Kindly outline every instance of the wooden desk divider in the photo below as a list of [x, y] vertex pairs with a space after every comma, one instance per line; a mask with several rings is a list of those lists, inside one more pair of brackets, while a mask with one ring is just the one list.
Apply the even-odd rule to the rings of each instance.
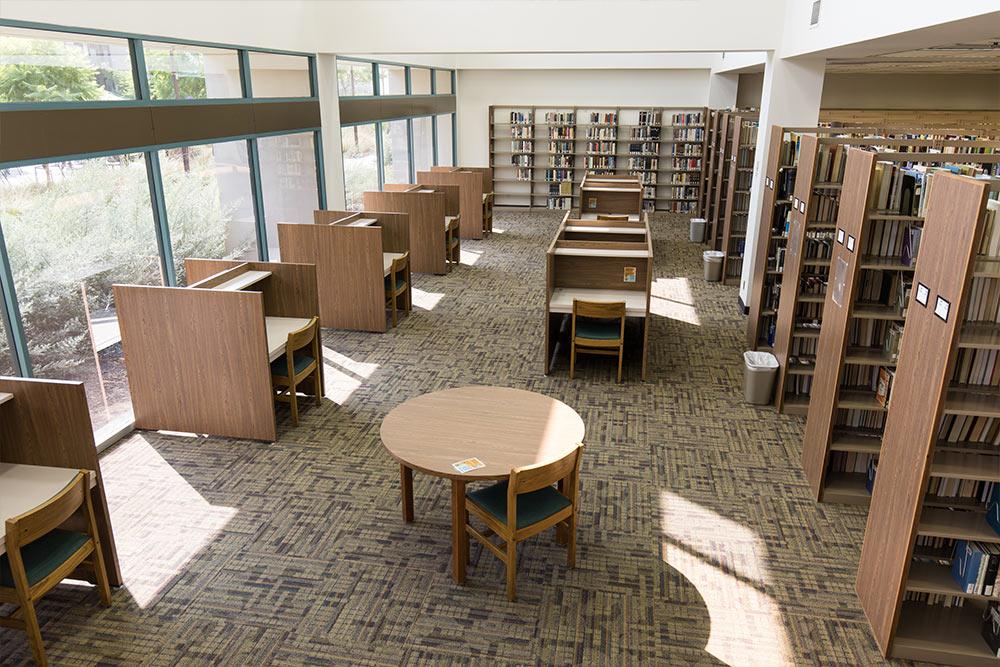
[[723, 282], [740, 281], [744, 257], [750, 194], [750, 189], [752, 184], [757, 135], [757, 114], [749, 114], [739, 113], [731, 117], [732, 135], [727, 163], [729, 174], [726, 180], [727, 191], [725, 196], [726, 206], [723, 215], [723, 225], [720, 248], [724, 251], [722, 277]]
[[[278, 223], [278, 235], [282, 258], [289, 262], [315, 265], [316, 269], [320, 317], [324, 327], [354, 330], [384, 332], [387, 327], [385, 299], [383, 253], [406, 253], [409, 248], [409, 230], [408, 215], [404, 213], [360, 212], [317, 210], [314, 214], [314, 223]], [[358, 220], [373, 221], [363, 226], [355, 225]]]
[[635, 215], [637, 220], [642, 210], [642, 197], [643, 187], [639, 177], [635, 175], [599, 175], [587, 171], [581, 184], [581, 211], [583, 215], [603, 214], [616, 215]]
[[437, 167], [429, 171], [417, 172], [417, 183], [423, 186], [450, 185], [459, 187], [460, 239], [482, 239], [484, 235], [484, 193], [486, 192], [483, 188], [484, 174], [477, 171], [464, 170], [457, 168], [443, 168]]
[[[114, 285], [124, 356], [137, 429], [179, 431], [269, 441], [276, 439], [276, 430], [266, 317], [307, 319], [319, 315], [315, 265], [204, 259], [186, 259], [185, 266], [190, 285], [184, 288], [130, 285]], [[250, 272], [261, 272], [261, 279], [246, 289], [227, 289], [221, 286]]]
[[[1000, 483], [1000, 454], [997, 424], [1000, 419], [1000, 387], [992, 360], [1000, 349], [1000, 251], [1000, 223], [994, 202], [987, 202], [988, 181], [947, 174], [934, 177], [900, 349], [858, 570], [856, 592], [883, 655], [901, 659], [969, 666], [996, 666], [1000, 660], [983, 638], [985, 604], [998, 598], [963, 588], [950, 573], [956, 542], [1000, 544], [998, 531], [987, 523], [988, 500], [981, 496], [985, 483]], [[940, 597], [929, 605], [925, 593]]]
[[96, 486], [90, 490], [105, 563], [110, 583], [117, 587], [123, 583], [97, 449], [95, 444], [85, 388], [82, 382], [0, 377], [0, 392], [12, 394], [14, 398], [0, 405], [0, 462], [92, 470], [96, 475]]
[[[458, 215], [458, 188], [454, 186], [421, 186], [413, 184], [386, 184], [384, 191], [369, 191], [363, 193], [363, 208], [367, 211], [399, 212], [407, 214], [409, 226], [409, 247], [411, 271], [421, 273], [446, 274], [449, 270], [446, 227], [445, 220], [448, 215]], [[436, 190], [429, 193], [420, 191], [429, 189]]]
[[[543, 355], [544, 373], [548, 374], [552, 365], [559, 332], [567, 330], [567, 314], [571, 313], [573, 299], [599, 301], [625, 301], [627, 318], [642, 318], [642, 380], [646, 379], [648, 356], [649, 310], [653, 263], [652, 237], [649, 233], [648, 214], [643, 213], [641, 225], [645, 230], [645, 238], [642, 242], [577, 240], [566, 238], [566, 228], [596, 222], [607, 227], [606, 221], [583, 220], [570, 217], [575, 212], [569, 212], [565, 217], [547, 252]], [[619, 226], [631, 224], [616, 221]]]
[[483, 231], [484, 235], [492, 233], [494, 194], [493, 189], [494, 175], [492, 167], [476, 167], [462, 166], [453, 168], [445, 167], [432, 167], [432, 171], [438, 171], [450, 169], [454, 169], [479, 173], [482, 178], [482, 189], [483, 193], [482, 202], [482, 211]]

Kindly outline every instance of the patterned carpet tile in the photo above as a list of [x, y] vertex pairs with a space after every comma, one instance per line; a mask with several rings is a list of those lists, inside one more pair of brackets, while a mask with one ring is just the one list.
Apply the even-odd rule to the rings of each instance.
[[[641, 383], [639, 357], [629, 354], [622, 385], [613, 383], [613, 361], [584, 356], [572, 382], [564, 354], [549, 375], [542, 374], [545, 249], [561, 217], [560, 213], [498, 210], [493, 237], [463, 244], [463, 264], [447, 276], [415, 276], [414, 311], [385, 334], [325, 330], [323, 336], [327, 400], [304, 407], [299, 428], [292, 427], [286, 408], [280, 408], [276, 444], [138, 431], [104, 454], [102, 461], [125, 582], [110, 609], [101, 608], [93, 589], [63, 584], [37, 606], [48, 653], [53, 665], [426, 665], [869, 665], [882, 663], [854, 594], [855, 570], [865, 522], [863, 510], [815, 504], [800, 467], [802, 420], [743, 403], [741, 356], [745, 324], [734, 287], [703, 282], [700, 247], [688, 243], [685, 217], [657, 214], [653, 220], [657, 264], [651, 305], [649, 378]], [[560, 398], [576, 409], [586, 424], [576, 569], [566, 568], [566, 552], [548, 531], [519, 547], [518, 601], [505, 599], [503, 565], [476, 542], [471, 546], [467, 586], [455, 586], [450, 577], [450, 487], [444, 480], [415, 476], [415, 523], [400, 520], [398, 465], [384, 452], [379, 439], [380, 420], [397, 404], [426, 392], [469, 384], [495, 384], [528, 389]], [[0, 662], [28, 665], [31, 654], [23, 634], [0, 629]]]

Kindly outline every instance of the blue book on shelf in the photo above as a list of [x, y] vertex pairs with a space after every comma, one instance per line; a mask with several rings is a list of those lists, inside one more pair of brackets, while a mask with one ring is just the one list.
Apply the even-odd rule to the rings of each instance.
[[961, 540], [956, 542], [951, 572], [954, 579], [965, 593], [970, 594], [974, 592], [977, 583], [981, 561], [985, 554], [973, 544], [965, 540]]
[[995, 485], [987, 505], [986, 520], [996, 533], [1000, 534], [1000, 485]]
[[869, 461], [866, 476], [866, 489], [870, 495], [872, 494], [877, 470], [877, 465], [873, 456]]

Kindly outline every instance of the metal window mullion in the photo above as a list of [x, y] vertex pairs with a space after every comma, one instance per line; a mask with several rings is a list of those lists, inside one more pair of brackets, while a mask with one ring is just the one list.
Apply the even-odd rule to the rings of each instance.
[[23, 377], [32, 377], [33, 375], [23, 323], [18, 305], [12, 272], [3, 234], [2, 226], [0, 226], [0, 317], [6, 325], [8, 341], [13, 355], [14, 369], [17, 374]]
[[432, 148], [433, 164], [438, 167], [439, 161], [438, 138], [437, 115], [431, 115], [432, 143]]
[[152, 98], [149, 83], [148, 73], [145, 62], [143, 44], [142, 40], [136, 39], [130, 39], [129, 44], [131, 65], [133, 69], [133, 82], [136, 99], [141, 100], [151, 100]]
[[457, 127], [456, 118], [457, 114], [453, 112], [451, 115], [452, 123], [451, 121], [452, 144], [452, 167], [458, 166], [457, 153]]
[[[307, 65], [309, 70], [310, 92], [310, 96], [317, 99], [319, 95], [319, 84], [316, 59], [315, 55], [310, 55], [307, 60]], [[334, 71], [336, 74], [336, 61], [335, 63]]]
[[406, 121], [408, 157], [408, 182], [412, 183], [415, 182], [415, 158], [414, 151], [413, 128], [413, 119], [409, 118]]
[[327, 210], [327, 193], [325, 179], [325, 167], [321, 131], [318, 130], [314, 132], [314, 149], [318, 199], [318, 208], [321, 210]]
[[251, 66], [250, 65], [249, 51], [245, 50], [239, 50], [238, 54], [242, 96], [245, 98], [252, 98]]
[[164, 283], [168, 286], [176, 286], [177, 282], [165, 200], [165, 194], [158, 152], [154, 150], [144, 153], [154, 223], [155, 235], [160, 257], [161, 271]]
[[376, 161], [377, 171], [378, 189], [381, 190], [384, 188], [385, 180], [384, 170], [383, 151], [382, 126], [382, 122], [375, 122], [375, 134], [377, 159]]
[[269, 257], [261, 179], [259, 153], [257, 139], [247, 139], [248, 158], [254, 214], [256, 225], [256, 233], [258, 249], [258, 256], [260, 261], [268, 261]]
[[381, 88], [379, 78], [379, 66], [376, 62], [371, 63], [373, 84], [373, 96], [377, 96], [381, 94], [379, 89]]

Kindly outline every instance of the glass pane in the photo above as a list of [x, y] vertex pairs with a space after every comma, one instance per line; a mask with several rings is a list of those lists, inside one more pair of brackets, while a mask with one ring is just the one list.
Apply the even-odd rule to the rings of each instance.
[[435, 70], [434, 74], [435, 76], [436, 94], [453, 94], [452, 85], [451, 72], [446, 70]]
[[405, 120], [382, 122], [382, 153], [384, 179], [386, 183], [410, 183], [408, 160], [407, 125]]
[[251, 75], [251, 89], [253, 97], [310, 97], [311, 93], [308, 58], [303, 56], [257, 52], [249, 52]]
[[337, 64], [338, 90], [340, 96], [368, 96], [373, 95], [372, 64], [338, 60]]
[[437, 134], [438, 156], [438, 165], [447, 166], [453, 166], [453, 153], [452, 114], [437, 115]]
[[13, 359], [13, 352], [10, 344], [9, 333], [3, 317], [0, 317], [0, 376], [10, 376], [15, 375]]
[[366, 191], [378, 191], [378, 184], [375, 124], [342, 128], [342, 139], [345, 187], [347, 201], [347, 210], [362, 210], [362, 194]]
[[63, 101], [84, 101], [134, 99], [135, 95], [128, 44], [125, 39], [34, 30], [0, 26], [0, 103], [37, 103]]
[[379, 95], [402, 95], [406, 94], [405, 83], [405, 68], [401, 66], [388, 65], [378, 64], [379, 76]]
[[242, 97], [238, 56], [235, 50], [155, 42], [142, 42], [152, 99], [182, 99], [235, 98]]
[[280, 261], [277, 231], [277, 222], [313, 222], [313, 213], [318, 207], [318, 195], [313, 132], [302, 133], [261, 138], [257, 140], [260, 164], [260, 171], [269, 257], [271, 261]]
[[411, 94], [418, 95], [422, 95], [431, 94], [431, 70], [422, 68], [411, 67]]
[[184, 258], [200, 258], [256, 260], [258, 256], [247, 146], [245, 140], [207, 145], [161, 150], [159, 154], [175, 268], [178, 284], [185, 285]]
[[132, 416], [112, 287], [114, 283], [162, 284], [145, 163], [141, 153], [109, 157], [0, 170], [0, 220], [6, 240], [33, 371], [38, 378], [83, 381], [95, 429]]
[[433, 140], [432, 121], [430, 116], [417, 118], [412, 119], [413, 135], [414, 167], [415, 171], [425, 171], [430, 169], [433, 164], [433, 150], [434, 144]]

